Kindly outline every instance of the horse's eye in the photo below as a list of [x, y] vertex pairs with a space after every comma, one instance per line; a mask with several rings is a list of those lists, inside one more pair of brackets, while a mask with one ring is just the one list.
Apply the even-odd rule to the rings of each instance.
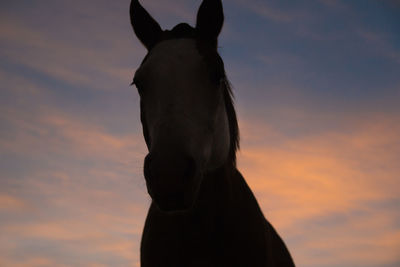
[[139, 94], [142, 95], [143, 91], [143, 87], [138, 84], [135, 83], [137, 89]]
[[137, 79], [135, 77], [132, 83], [132, 85], [135, 85], [137, 89], [139, 94], [142, 95], [143, 91], [143, 86], [142, 86], [140, 81]]

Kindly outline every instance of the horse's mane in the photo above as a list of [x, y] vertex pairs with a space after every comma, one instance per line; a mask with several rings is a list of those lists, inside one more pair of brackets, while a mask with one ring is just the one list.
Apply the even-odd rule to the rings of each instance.
[[240, 139], [239, 130], [236, 113], [234, 107], [234, 103], [233, 99], [234, 97], [229, 80], [227, 78], [224, 71], [223, 83], [224, 89], [223, 87], [224, 93], [224, 99], [226, 107], [226, 110], [228, 118], [230, 134], [230, 145], [229, 158], [229, 162], [231, 162], [232, 166], [236, 168], [236, 152], [239, 148], [239, 143]]

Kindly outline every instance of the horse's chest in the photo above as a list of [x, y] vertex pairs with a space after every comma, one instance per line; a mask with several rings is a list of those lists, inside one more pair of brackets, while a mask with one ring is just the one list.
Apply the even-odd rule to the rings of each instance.
[[[194, 216], [182, 217], [177, 216], [165, 217], [160, 217], [150, 212], [146, 222], [146, 226], [143, 233], [141, 250], [142, 260], [142, 267], [189, 267], [225, 267], [246, 266], [250, 261], [252, 267], [263, 266], [265, 252], [259, 251], [264, 249], [263, 239], [262, 235], [253, 235], [252, 231], [247, 231], [254, 227], [240, 230], [235, 227], [232, 223], [222, 222], [211, 215], [198, 217]], [[251, 256], [250, 260], [247, 256]]]
[[201, 266], [221, 266], [219, 265], [214, 265], [217, 257], [216, 253], [220, 250], [218, 247], [221, 242], [217, 242], [220, 238], [216, 227], [210, 218], [202, 218], [178, 216], [164, 217], [162, 218], [149, 214], [146, 223], [145, 229], [143, 233], [141, 251], [142, 263], [142, 267], [165, 266], [194, 266], [192, 267]]

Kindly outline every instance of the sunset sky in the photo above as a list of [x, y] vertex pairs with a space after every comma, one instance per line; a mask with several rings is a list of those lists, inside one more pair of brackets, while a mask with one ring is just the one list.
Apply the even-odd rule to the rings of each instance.
[[[224, 0], [225, 24], [220, 38], [219, 49], [234, 90], [242, 142], [237, 164], [255, 194], [266, 217], [281, 234], [298, 267], [399, 267], [400, 262], [400, 5], [398, 1], [358, 0], [351, 1], [327, 0], [280, 1], [254, 0]], [[134, 35], [129, 20], [129, 0], [82, 0], [21, 0], [0, 2], [0, 266], [139, 266], [139, 246], [141, 233], [150, 199], [147, 194], [142, 172], [143, 159], [146, 153], [139, 117], [139, 97], [135, 88], [128, 85], [146, 52]], [[165, 30], [183, 21], [193, 25], [201, 0], [141, 0], [143, 6], [157, 19]]]

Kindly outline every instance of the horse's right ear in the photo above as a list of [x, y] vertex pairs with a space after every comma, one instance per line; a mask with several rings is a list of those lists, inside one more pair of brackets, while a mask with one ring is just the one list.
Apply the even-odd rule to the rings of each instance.
[[138, 38], [149, 51], [158, 41], [160, 34], [163, 32], [160, 26], [151, 16], [141, 5], [138, 0], [132, 0], [130, 7], [130, 17], [132, 26], [135, 33]]
[[220, 33], [223, 25], [224, 19], [223, 8], [221, 0], [203, 0], [203, 1], [198, 11], [197, 17], [196, 28], [202, 38], [207, 39], [210, 41], [217, 42], [218, 36]]

